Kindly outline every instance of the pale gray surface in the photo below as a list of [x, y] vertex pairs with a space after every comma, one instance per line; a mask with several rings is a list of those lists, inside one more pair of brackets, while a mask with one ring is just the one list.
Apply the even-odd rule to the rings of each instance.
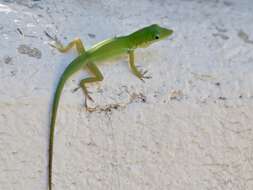
[[[48, 46], [48, 40], [43, 31], [56, 34], [65, 44], [75, 37], [81, 37], [88, 47], [106, 38], [127, 34], [149, 24], [156, 23], [175, 30], [175, 34], [169, 39], [137, 52], [136, 62], [152, 74], [152, 78], [143, 83], [131, 74], [127, 66], [127, 58], [111, 61], [114, 65], [100, 65], [106, 79], [99, 85], [93, 85], [89, 88], [98, 106], [105, 109], [107, 105], [119, 104], [119, 107], [91, 113], [83, 111], [83, 96], [81, 91], [71, 92], [85, 74], [76, 75], [67, 84], [62, 97], [56, 126], [53, 180], [55, 190], [166, 190], [197, 190], [201, 189], [212, 190], [253, 190], [253, 32], [253, 0], [212, 0], [183, 0], [179, 1], [165, 0], [138, 1], [134, 0], [122, 1], [111, 0], [107, 1], [92, 0], [30, 1], [0, 0], [0, 150], [0, 190], [47, 190], [47, 157], [50, 107], [57, 82], [66, 65], [77, 56], [74, 52], [62, 55]], [[22, 30], [23, 36], [16, 29]]]

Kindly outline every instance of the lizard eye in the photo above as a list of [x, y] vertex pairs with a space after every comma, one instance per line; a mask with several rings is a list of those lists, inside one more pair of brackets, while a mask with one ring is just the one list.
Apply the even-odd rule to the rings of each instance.
[[157, 35], [156, 34], [155, 39], [159, 39], [159, 35]]

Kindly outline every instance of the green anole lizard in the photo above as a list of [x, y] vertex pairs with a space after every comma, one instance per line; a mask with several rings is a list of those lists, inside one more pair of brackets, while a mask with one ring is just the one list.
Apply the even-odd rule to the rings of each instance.
[[71, 42], [65, 47], [55, 38], [49, 37], [54, 40], [54, 44], [49, 44], [62, 53], [66, 52], [72, 48], [75, 47], [79, 55], [79, 56], [72, 61], [67, 67], [61, 76], [57, 86], [53, 101], [50, 126], [49, 153], [48, 184], [49, 190], [52, 190], [52, 174], [53, 152], [54, 132], [57, 112], [58, 106], [60, 99], [61, 94], [65, 83], [73, 74], [82, 69], [87, 69], [94, 75], [80, 81], [79, 85], [82, 89], [85, 96], [85, 107], [89, 110], [87, 103], [87, 99], [93, 101], [87, 90], [86, 85], [88, 83], [97, 82], [103, 80], [103, 76], [96, 64], [101, 61], [107, 60], [107, 59], [124, 54], [128, 54], [129, 58], [129, 65], [132, 73], [140, 79], [149, 78], [144, 74], [147, 72], [142, 72], [138, 70], [134, 62], [134, 50], [137, 48], [143, 48], [148, 46], [153, 43], [166, 38], [172, 34], [173, 30], [168, 29], [161, 27], [157, 23], [143, 28], [129, 35], [125, 36], [117, 37], [105, 40], [95, 45], [88, 50], [85, 50], [84, 46], [80, 39], [76, 39]]

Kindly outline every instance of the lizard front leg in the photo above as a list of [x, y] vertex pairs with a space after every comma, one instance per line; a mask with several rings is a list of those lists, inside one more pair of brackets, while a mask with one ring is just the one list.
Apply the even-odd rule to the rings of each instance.
[[144, 75], [148, 72], [146, 71], [139, 71], [137, 68], [137, 67], [134, 62], [134, 52], [135, 51], [131, 50], [128, 52], [129, 56], [129, 65], [131, 70], [133, 74], [139, 78], [140, 80], [144, 81], [144, 79], [147, 79], [152, 77], [150, 76], [146, 76]]

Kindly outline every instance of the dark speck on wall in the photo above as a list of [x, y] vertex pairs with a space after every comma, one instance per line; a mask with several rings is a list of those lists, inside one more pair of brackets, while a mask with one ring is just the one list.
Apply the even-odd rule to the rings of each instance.
[[219, 33], [213, 33], [215, 34], [211, 34], [215, 37], [219, 37], [224, 40], [228, 40], [229, 38], [227, 35]]
[[215, 84], [216, 86], [220, 86], [221, 85], [220, 82], [216, 82]]
[[33, 57], [39, 59], [41, 58], [42, 54], [40, 50], [36, 48], [31, 48], [30, 46], [23, 44], [21, 44], [18, 48], [18, 52], [21, 54], [25, 54], [29, 56], [29, 57]]
[[226, 100], [228, 98], [220, 96], [218, 99], [221, 100]]
[[3, 59], [5, 64], [12, 64], [12, 57], [8, 56], [4, 56]]
[[95, 38], [97, 36], [95, 34], [89, 33], [88, 32], [88, 36], [91, 38]]
[[223, 4], [226, 6], [232, 6], [233, 4], [233, 3], [228, 1], [224, 1]]

